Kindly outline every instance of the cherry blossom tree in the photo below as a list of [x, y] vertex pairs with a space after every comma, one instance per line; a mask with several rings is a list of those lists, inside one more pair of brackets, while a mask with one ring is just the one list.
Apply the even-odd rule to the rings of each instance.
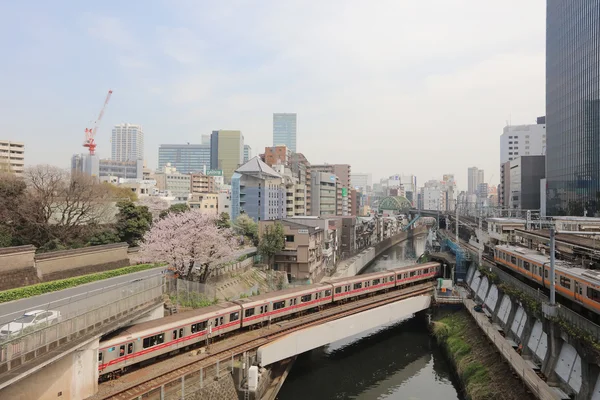
[[198, 281], [204, 283], [217, 266], [234, 260], [237, 244], [235, 240], [235, 234], [230, 228], [219, 228], [216, 223], [216, 216], [203, 214], [196, 211], [188, 211], [181, 213], [170, 213], [165, 218], [155, 221], [151, 228], [146, 234], [140, 248], [139, 257], [141, 262], [166, 262], [182, 276], [186, 279]]
[[160, 197], [156, 196], [145, 196], [138, 198], [140, 199], [136, 202], [140, 205], [146, 206], [152, 215], [153, 221], [157, 220], [161, 212], [169, 208], [169, 203], [165, 200]]

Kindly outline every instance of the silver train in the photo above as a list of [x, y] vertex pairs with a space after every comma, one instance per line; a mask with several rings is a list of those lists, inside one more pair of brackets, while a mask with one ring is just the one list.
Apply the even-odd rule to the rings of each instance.
[[98, 367], [100, 378], [105, 379], [116, 376], [132, 366], [168, 353], [176, 352], [206, 340], [208, 335], [213, 338], [235, 331], [281, 319], [300, 312], [317, 308], [330, 303], [342, 302], [369, 294], [405, 287], [415, 283], [434, 279], [440, 272], [440, 263], [430, 262], [347, 278], [334, 279], [326, 283], [309, 285], [299, 288], [292, 288], [215, 305], [131, 326], [117, 335], [101, 342], [98, 352]]

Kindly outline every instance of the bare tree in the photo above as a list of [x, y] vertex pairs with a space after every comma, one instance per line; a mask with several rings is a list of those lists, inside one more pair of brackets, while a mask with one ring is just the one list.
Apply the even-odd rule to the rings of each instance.
[[167, 210], [169, 207], [169, 203], [165, 200], [160, 197], [156, 196], [145, 196], [138, 198], [140, 199], [136, 202], [140, 205], [146, 206], [152, 215], [153, 220], [157, 220], [161, 212]]

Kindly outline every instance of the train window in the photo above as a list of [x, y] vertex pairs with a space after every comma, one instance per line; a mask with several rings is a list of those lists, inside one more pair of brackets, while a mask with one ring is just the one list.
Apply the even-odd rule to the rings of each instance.
[[321, 294], [322, 293], [318, 292], [316, 293], [315, 294], [315, 299], [319, 299], [321, 298]]
[[362, 288], [362, 283], [355, 283], [353, 287], [355, 289], [353, 290], [360, 289]]
[[590, 287], [588, 287], [587, 290], [587, 296], [589, 299], [600, 303], [600, 292], [597, 290]]
[[273, 309], [276, 310], [281, 309], [285, 307], [285, 301], [281, 301], [277, 302], [274, 302], [273, 305]]
[[185, 329], [181, 328], [179, 330], [179, 336], [180, 338], [184, 336], [184, 330]]
[[416, 276], [415, 275], [415, 271], [411, 271], [410, 273], [410, 277]]
[[127, 352], [128, 354], [132, 354], [133, 352], [134, 346], [133, 348], [133, 343], [129, 343], [127, 346]]
[[346, 285], [345, 288], [346, 293], [348, 291], [350, 291], [351, 286], [350, 285]]
[[219, 318], [219, 325], [223, 325], [224, 323], [224, 317], [222, 316], [220, 317]]
[[342, 287], [336, 287], [335, 289], [335, 293], [338, 294], [340, 294], [342, 291]]
[[177, 338], [177, 330], [173, 330], [172, 333], [172, 340], [176, 340]]
[[253, 316], [255, 312], [254, 308], [250, 309], [246, 309], [244, 313], [244, 316], [247, 317]]
[[120, 348], [119, 352], [119, 356], [124, 356], [125, 354], [125, 345], [121, 345]]
[[297, 305], [297, 298], [295, 298], [293, 299], [290, 300], [290, 305]]
[[523, 264], [523, 268], [528, 271], [530, 271], [530, 263], [526, 261], [523, 261], [522, 264]]
[[266, 305], [264, 305], [260, 307], [259, 314], [264, 314], [262, 313], [266, 312]]
[[373, 285], [377, 285], [381, 283], [381, 279], [374, 279], [372, 282]]
[[389, 279], [390, 283], [392, 281], [394, 281], [395, 276], [390, 276]]
[[546, 278], [550, 277], [548, 275], [548, 270], [545, 270], [544, 273], [545, 278]]
[[570, 288], [571, 286], [571, 281], [570, 279], [563, 276], [560, 276], [560, 285], [566, 288]]
[[326, 297], [331, 296], [332, 292], [332, 291], [328, 289], [328, 290], [325, 291], [325, 295]]
[[309, 295], [305, 295], [301, 296], [301, 302], [308, 302], [312, 300], [312, 294], [307, 294]]
[[235, 312], [230, 314], [230, 321], [234, 321], [239, 320], [239, 312]]
[[511, 260], [510, 262], [514, 265], [516, 265], [517, 260], [515, 256], [511, 256], [510, 258]]
[[103, 360], [103, 354], [104, 353], [100, 352], [98, 354], [98, 361], [100, 364]]
[[365, 284], [365, 288], [370, 286], [370, 281], [366, 281]]
[[164, 342], [164, 334], [160, 334], [151, 336], [143, 339], [143, 348], [146, 348], [161, 344]]
[[202, 321], [204, 322], [199, 322], [195, 324], [191, 325], [191, 333], [194, 333], [202, 331], [206, 329], [207, 325], [207, 321]]

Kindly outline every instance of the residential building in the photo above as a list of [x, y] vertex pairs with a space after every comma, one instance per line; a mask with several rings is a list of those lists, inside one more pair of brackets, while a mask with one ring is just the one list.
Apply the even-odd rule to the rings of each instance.
[[221, 215], [222, 213], [226, 213], [230, 215], [230, 219], [231, 217], [231, 193], [228, 191], [222, 191], [218, 193], [218, 214]]
[[231, 177], [238, 167], [243, 164], [244, 154], [244, 137], [240, 131], [232, 130], [221, 130], [212, 132], [211, 139], [211, 169], [216, 170], [222, 170], [225, 183], [228, 184], [231, 182]]
[[484, 171], [476, 167], [472, 167], [468, 169], [468, 194], [476, 194], [477, 188], [479, 184], [484, 182]]
[[297, 117], [296, 113], [273, 113], [273, 146], [286, 145], [292, 152], [296, 152]]
[[305, 187], [304, 195], [305, 199], [305, 215], [311, 215], [311, 174], [312, 170], [311, 165], [306, 158], [302, 153], [292, 153], [290, 167], [293, 175], [297, 178], [299, 183], [306, 186]]
[[167, 163], [160, 171], [155, 173], [155, 177], [157, 184], [157, 188], [162, 192], [168, 193], [171, 196], [175, 197], [177, 202], [186, 202], [188, 201], [191, 188], [191, 180], [190, 175], [183, 174], [176, 169], [176, 167]]
[[[143, 180], [143, 160], [139, 159], [130, 161], [118, 161], [107, 159], [100, 159], [98, 165], [99, 177], [108, 176], [115, 176], [122, 179], [134, 179]], [[92, 161], [96, 156], [91, 156]]]
[[361, 193], [355, 189], [354, 188], [349, 190], [350, 196], [350, 215], [355, 216], [359, 214], [358, 210], [361, 205]]
[[280, 164], [286, 166], [291, 166], [292, 158], [292, 151], [285, 145], [279, 145], [281, 146], [266, 147], [264, 155], [264, 162], [268, 165], [272, 167], [277, 164]]
[[[120, 187], [128, 188], [140, 198], [146, 196], [155, 195], [158, 191], [157, 184], [156, 180], [152, 179], [128, 179], [118, 178], [118, 180], [115, 184]], [[112, 183], [110, 179], [109, 182]]]
[[347, 164], [324, 164], [316, 165], [312, 164], [310, 169], [314, 172], [321, 172], [336, 176], [336, 215], [345, 216], [350, 215], [351, 204], [350, 203], [351, 199], [348, 192], [351, 185], [351, 167]]
[[546, 12], [546, 126], [547, 130], [546, 171], [547, 186], [546, 203], [547, 215], [600, 216], [600, 207], [598, 195], [600, 191], [600, 159], [599, 155], [600, 141], [600, 57], [598, 44], [600, 40], [600, 0], [572, 1], [547, 0]]
[[217, 215], [218, 213], [218, 205], [219, 193], [192, 193], [188, 202], [190, 209], [206, 214]]
[[301, 183], [298, 178], [292, 174], [290, 168], [278, 163], [273, 166], [273, 168], [278, 174], [282, 176], [286, 192], [286, 197], [285, 201], [286, 205], [286, 217], [302, 216], [306, 215], [305, 201], [306, 191], [306, 185]]
[[545, 179], [545, 169], [546, 165], [545, 156], [522, 156], [510, 161], [510, 208], [523, 210], [527, 209], [536, 210], [540, 210], [540, 180]]
[[[311, 202], [312, 206], [310, 215], [327, 217], [337, 215], [337, 182], [338, 178], [335, 174], [318, 171], [313, 170], [311, 174]], [[341, 193], [340, 195], [340, 203], [341, 201]]]
[[324, 275], [326, 263], [324, 262], [323, 251], [326, 231], [313, 226], [302, 224], [290, 219], [284, 219], [280, 221], [260, 221], [259, 226], [259, 236], [263, 235], [268, 226], [272, 226], [276, 223], [282, 224], [284, 230], [285, 240], [285, 248], [276, 253], [274, 257], [274, 269], [278, 271], [285, 271], [288, 275], [288, 280], [292, 282], [297, 281], [306, 281], [306, 283], [312, 283], [316, 282]]
[[234, 221], [241, 213], [245, 213], [250, 217], [256, 221], [260, 221], [278, 219], [283, 219], [286, 215], [286, 209], [285, 205], [286, 197], [286, 192], [282, 177], [274, 170], [266, 164], [258, 157], [254, 157], [236, 170], [231, 179], [231, 217]]
[[217, 191], [214, 178], [213, 176], [210, 176], [200, 172], [190, 174], [190, 193], [212, 193]]
[[[500, 138], [500, 160], [501, 164], [523, 155], [545, 155], [546, 147], [546, 127], [545, 123], [535, 123], [537, 124], [517, 125], [511, 125], [504, 127], [503, 133]], [[538, 121], [545, 121], [545, 118], [539, 117]]]
[[112, 130], [111, 151], [111, 159], [114, 161], [124, 162], [142, 160], [144, 159], [144, 135], [142, 127], [138, 125], [123, 123], [114, 126]]
[[169, 164], [177, 168], [178, 171], [185, 174], [204, 171], [205, 168], [210, 169], [210, 157], [211, 153], [210, 144], [191, 144], [161, 144], [159, 148], [158, 157], [158, 170]]
[[252, 150], [250, 146], [248, 145], [244, 145], [244, 152], [243, 163], [245, 163], [249, 161], [252, 157]]
[[24, 162], [25, 144], [21, 142], [17, 142], [5, 140], [0, 140], [0, 172], [11, 172], [19, 175], [23, 173], [24, 167]]
[[352, 173], [350, 177], [351, 183], [351, 187], [359, 190], [366, 194], [371, 192], [372, 186], [372, 174], [368, 173]]

